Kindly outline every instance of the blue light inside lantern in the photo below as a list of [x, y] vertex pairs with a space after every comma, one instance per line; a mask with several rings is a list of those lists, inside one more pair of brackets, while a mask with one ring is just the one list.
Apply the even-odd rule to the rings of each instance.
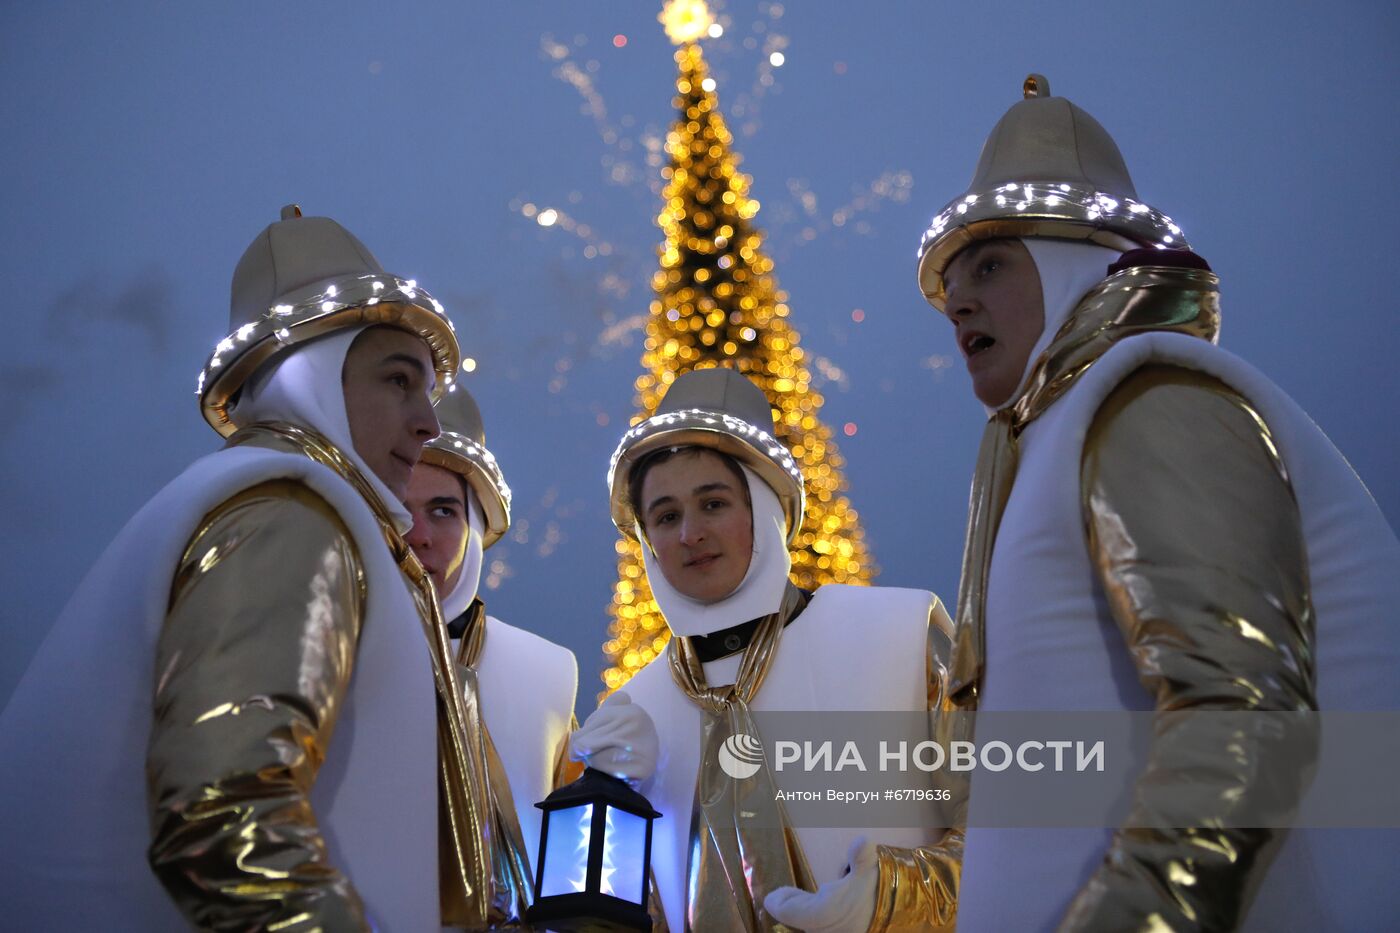
[[582, 892], [586, 887], [593, 812], [592, 803], [561, 809], [550, 814], [546, 850], [549, 856], [543, 867], [543, 875], [539, 895], [545, 897]]
[[[555, 811], [550, 817], [546, 850], [550, 856], [544, 865], [540, 894], [543, 898], [586, 891], [594, 805], [587, 804]], [[645, 903], [646, 893], [644, 883], [647, 819], [606, 805], [605, 830], [599, 892], [637, 903]]]
[[606, 831], [600, 891], [639, 904], [646, 904], [645, 875], [645, 859], [648, 822], [646, 818], [608, 806], [606, 817]]
[[601, 771], [587, 768], [581, 778], [552, 792], [546, 800], [536, 804], [544, 813], [534, 898], [525, 918], [533, 929], [586, 933], [602, 931], [652, 931], [652, 921], [648, 913], [649, 875], [648, 859], [652, 840], [652, 822], [661, 816], [642, 795], [620, 780]]

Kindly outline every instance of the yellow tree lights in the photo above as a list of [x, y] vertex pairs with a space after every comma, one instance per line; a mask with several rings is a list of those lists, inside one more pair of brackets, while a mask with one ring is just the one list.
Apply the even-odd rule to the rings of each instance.
[[[663, 169], [665, 203], [656, 220], [664, 233], [642, 359], [644, 372], [636, 381], [640, 410], [632, 424], [652, 415], [667, 386], [682, 372], [716, 366], [734, 367], [763, 387], [774, 410], [778, 437], [790, 448], [806, 476], [807, 513], [793, 552], [792, 580], [807, 590], [826, 583], [869, 583], [874, 573], [855, 511], [843, 494], [842, 461], [828, 427], [817, 418], [824, 399], [812, 389], [799, 336], [789, 322], [789, 308], [773, 274], [773, 263], [762, 251], [762, 234], [751, 224], [760, 204], [749, 196], [750, 179], [737, 169], [738, 161], [697, 41], [713, 22], [701, 0], [672, 0], [661, 17], [678, 48], [677, 121], [666, 139], [670, 165]], [[638, 544], [623, 536], [617, 543], [619, 576], [610, 610], [612, 620], [603, 649], [611, 665], [602, 673], [607, 689], [613, 691], [663, 651], [670, 635], [647, 586]]]

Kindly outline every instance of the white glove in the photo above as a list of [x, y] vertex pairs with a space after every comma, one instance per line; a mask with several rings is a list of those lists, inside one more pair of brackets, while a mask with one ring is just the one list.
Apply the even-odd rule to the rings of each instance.
[[876, 845], [863, 836], [854, 841], [849, 850], [847, 871], [841, 878], [822, 884], [814, 894], [789, 885], [772, 891], [764, 898], [764, 907], [773, 918], [783, 924], [810, 933], [863, 933], [868, 930], [874, 915], [878, 874], [878, 857]]
[[573, 759], [618, 778], [629, 781], [635, 786], [650, 778], [655, 773], [659, 752], [659, 737], [651, 717], [639, 706], [633, 705], [627, 692], [619, 691], [609, 697], [570, 738], [570, 754]]

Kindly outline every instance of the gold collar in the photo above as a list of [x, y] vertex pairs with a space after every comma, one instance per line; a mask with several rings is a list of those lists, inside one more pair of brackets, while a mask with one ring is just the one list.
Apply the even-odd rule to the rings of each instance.
[[331, 441], [313, 429], [285, 422], [259, 422], [241, 428], [228, 438], [227, 447], [247, 444], [300, 454], [332, 470], [349, 484], [363, 498], [375, 517], [393, 557], [414, 585], [420, 587], [427, 574], [421, 563], [396, 528], [387, 506], [368, 479], [352, 460]]
[[1157, 266], [1138, 266], [1124, 269], [1105, 278], [1083, 297], [1037, 362], [1023, 392], [1010, 408], [1017, 432], [1041, 414], [1057, 399], [1063, 395], [1089, 367], [1117, 342], [1133, 335], [1154, 331], [1178, 332], [1215, 342], [1219, 335], [1219, 278], [1209, 271]]

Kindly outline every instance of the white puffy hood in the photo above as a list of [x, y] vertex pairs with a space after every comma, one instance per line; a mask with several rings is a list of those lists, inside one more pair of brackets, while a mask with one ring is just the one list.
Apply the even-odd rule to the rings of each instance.
[[753, 552], [745, 578], [729, 596], [712, 603], [706, 604], [681, 594], [666, 579], [640, 525], [636, 528], [648, 581], [657, 604], [673, 634], [683, 636], [704, 636], [775, 612], [780, 608], [790, 572], [791, 560], [786, 541], [786, 523], [783, 509], [776, 493], [749, 468], [740, 464], [748, 486], [753, 518]]
[[1038, 237], [1020, 238], [1035, 263], [1041, 284], [1045, 326], [1029, 355], [1016, 389], [1002, 405], [988, 409], [989, 414], [1009, 406], [1018, 400], [1037, 362], [1084, 295], [1107, 275], [1108, 266], [1120, 257], [1120, 251], [1083, 241]]
[[465, 491], [469, 526], [469, 536], [460, 574], [452, 590], [440, 595], [444, 621], [451, 622], [465, 611], [477, 594], [483, 562], [484, 550], [483, 546], [485, 522], [483, 513], [474, 493], [463, 479], [461, 483]]
[[231, 420], [240, 428], [259, 421], [282, 421], [312, 428], [327, 438], [360, 469], [389, 512], [399, 533], [406, 533], [412, 524], [411, 515], [401, 502], [366, 464], [353, 445], [343, 390], [342, 373], [346, 356], [353, 341], [365, 327], [338, 330], [292, 349], [271, 362], [267, 371], [257, 373], [244, 388], [242, 396], [231, 413]]

